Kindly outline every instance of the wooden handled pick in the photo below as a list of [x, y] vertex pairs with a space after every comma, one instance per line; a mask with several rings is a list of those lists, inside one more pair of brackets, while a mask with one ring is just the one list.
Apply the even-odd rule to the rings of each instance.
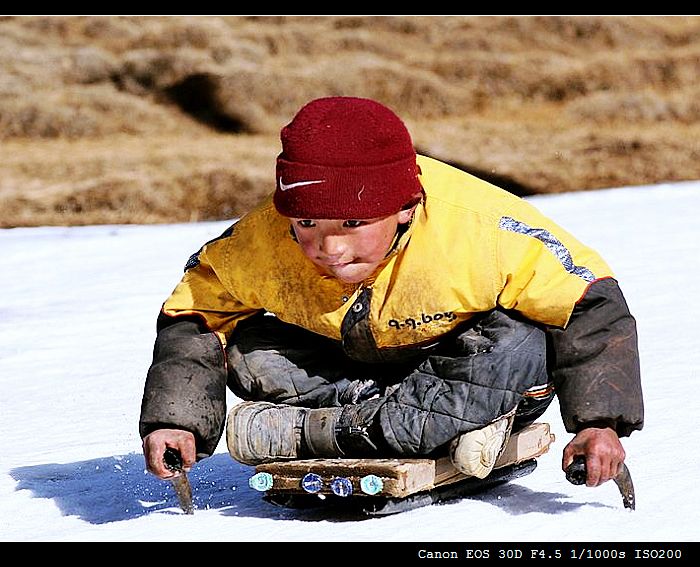
[[194, 508], [192, 498], [192, 491], [186, 471], [183, 470], [181, 454], [174, 449], [168, 448], [164, 453], [164, 462], [167, 468], [175, 472], [177, 474], [170, 479], [175, 491], [181, 508], [187, 514], [194, 514]]
[[[618, 474], [614, 479], [622, 497], [624, 507], [633, 510], [635, 509], [635, 491], [628, 467], [623, 463]], [[585, 457], [578, 455], [566, 470], [566, 479], [573, 484], [578, 485], [585, 484], [587, 475]]]

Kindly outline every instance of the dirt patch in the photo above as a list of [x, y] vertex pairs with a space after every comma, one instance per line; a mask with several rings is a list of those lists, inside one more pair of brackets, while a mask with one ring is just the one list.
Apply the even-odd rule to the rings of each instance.
[[420, 152], [442, 159], [522, 195], [700, 179], [700, 17], [464, 17], [460, 16], [178, 17], [27, 17], [0, 17], [0, 227], [117, 223], [153, 223], [224, 219], [243, 214], [274, 187], [274, 160], [280, 150], [278, 131], [308, 99], [330, 95], [366, 96], [382, 101], [404, 118]]

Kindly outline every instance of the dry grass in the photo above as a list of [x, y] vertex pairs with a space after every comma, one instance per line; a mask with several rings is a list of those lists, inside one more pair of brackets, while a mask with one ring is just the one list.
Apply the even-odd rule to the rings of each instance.
[[392, 107], [406, 120], [419, 150], [486, 177], [519, 194], [547, 193], [700, 178], [700, 17], [369, 17], [0, 17], [0, 227], [116, 223], [157, 223], [229, 218], [244, 213], [273, 188], [274, 159], [279, 151], [278, 131], [306, 101], [323, 95], [372, 96]]

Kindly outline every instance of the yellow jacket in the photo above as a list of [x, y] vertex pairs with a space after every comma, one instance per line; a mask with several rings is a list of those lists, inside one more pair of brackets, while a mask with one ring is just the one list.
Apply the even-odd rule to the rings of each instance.
[[377, 348], [417, 345], [432, 341], [474, 315], [500, 306], [520, 312], [529, 320], [564, 329], [576, 304], [593, 281], [614, 275], [603, 259], [524, 200], [471, 175], [436, 160], [419, 155], [420, 179], [426, 194], [411, 223], [373, 277], [359, 285], [345, 284], [322, 273], [305, 257], [291, 234], [289, 220], [277, 213], [270, 198], [240, 220], [230, 230], [201, 249], [162, 309], [168, 315], [197, 314], [224, 344], [239, 321], [261, 310], [272, 312], [282, 320], [335, 339], [341, 339], [341, 323], [364, 287], [372, 290], [368, 323]]

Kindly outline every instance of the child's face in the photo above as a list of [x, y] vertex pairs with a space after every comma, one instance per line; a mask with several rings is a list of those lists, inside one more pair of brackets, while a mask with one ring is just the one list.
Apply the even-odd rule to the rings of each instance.
[[304, 254], [324, 272], [346, 283], [359, 283], [371, 276], [385, 258], [392, 244], [399, 224], [403, 224], [409, 221], [416, 207], [385, 217], [362, 220], [340, 220], [291, 218], [292, 227]]

